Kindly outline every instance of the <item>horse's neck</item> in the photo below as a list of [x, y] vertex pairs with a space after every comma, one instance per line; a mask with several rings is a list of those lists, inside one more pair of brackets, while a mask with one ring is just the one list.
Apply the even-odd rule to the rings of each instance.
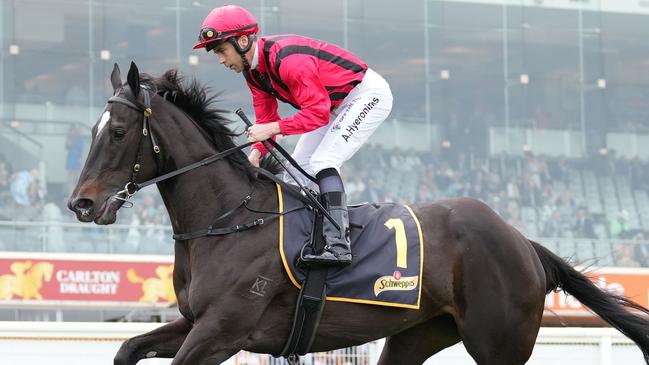
[[[225, 158], [204, 166], [200, 167], [158, 184], [158, 187], [169, 213], [174, 232], [179, 233], [185, 233], [205, 229], [213, 223], [216, 218], [241, 204], [243, 200], [252, 191], [252, 185], [246, 173], [235, 167]], [[169, 125], [164, 134], [167, 138], [160, 136], [161, 149], [174, 155], [167, 159], [174, 162], [166, 166], [167, 172], [189, 165], [217, 152], [206, 138], [186, 116], [180, 112], [170, 113], [171, 120], [165, 126]]]
[[[235, 224], [244, 223], [237, 220], [239, 215], [249, 213], [242, 205], [245, 198], [252, 194], [253, 200], [251, 204], [256, 208], [263, 210], [273, 210], [272, 204], [276, 201], [276, 188], [270, 184], [260, 183], [252, 184], [244, 174], [225, 161], [218, 161], [198, 169], [203, 171], [189, 172], [172, 183], [168, 184], [159, 184], [159, 189], [168, 211], [174, 231], [178, 233], [187, 233], [205, 229], [215, 223], [214, 228], [222, 227], [229, 218], [233, 219]], [[233, 211], [226, 220], [219, 222], [214, 221], [229, 211]]]

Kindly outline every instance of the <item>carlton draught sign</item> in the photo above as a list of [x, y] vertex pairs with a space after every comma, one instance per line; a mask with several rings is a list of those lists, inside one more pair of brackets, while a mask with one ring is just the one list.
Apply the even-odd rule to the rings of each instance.
[[166, 304], [176, 303], [172, 282], [173, 265], [172, 258], [164, 256], [81, 255], [19, 254], [0, 254], [0, 304], [20, 302], [39, 303], [63, 302], [91, 304], [112, 303]]
[[[168, 305], [176, 303], [172, 282], [173, 260], [171, 256], [52, 254], [11, 253], [0, 253], [0, 304], [84, 304], [126, 304], [149, 305]], [[645, 307], [649, 307], [649, 269], [602, 268], [589, 270], [587, 275], [599, 288], [617, 294], [625, 295]], [[562, 292], [552, 292], [546, 296], [545, 306], [547, 314], [554, 313], [560, 316], [588, 316], [593, 315], [573, 297], [566, 295]]]

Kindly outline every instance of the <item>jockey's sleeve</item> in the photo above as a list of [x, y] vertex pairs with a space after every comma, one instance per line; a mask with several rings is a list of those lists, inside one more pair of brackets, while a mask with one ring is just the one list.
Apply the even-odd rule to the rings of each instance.
[[[249, 83], [247, 83], [252, 93], [253, 103], [256, 119], [256, 123], [263, 124], [279, 121], [280, 119], [277, 109], [278, 109], [277, 99], [270, 94], [255, 87]], [[251, 149], [258, 149], [263, 157], [268, 152], [261, 142], [259, 142], [252, 145]], [[275, 136], [273, 136], [273, 140], [275, 140]]]
[[283, 59], [279, 72], [281, 78], [289, 89], [292, 96], [301, 109], [299, 112], [292, 116], [279, 120], [279, 125], [282, 135], [289, 135], [306, 133], [312, 131], [328, 124], [329, 120], [331, 103], [328, 93], [319, 76], [319, 72], [316, 58], [300, 55], [294, 55]]

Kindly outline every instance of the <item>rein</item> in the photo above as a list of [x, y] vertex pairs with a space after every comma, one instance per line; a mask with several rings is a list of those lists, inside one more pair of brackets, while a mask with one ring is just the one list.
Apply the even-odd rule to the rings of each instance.
[[[125, 185], [124, 189], [116, 193], [113, 198], [124, 201], [126, 201], [141, 189], [145, 187], [171, 178], [202, 166], [207, 165], [252, 145], [253, 143], [249, 142], [212, 155], [199, 161], [141, 183], [136, 183], [135, 180], [136, 175], [141, 169], [140, 161], [142, 153], [142, 137], [149, 136], [152, 144], [155, 157], [159, 154], [160, 150], [150, 129], [149, 124], [149, 118], [152, 114], [152, 110], [150, 106], [150, 99], [149, 90], [143, 86], [144, 94], [144, 105], [136, 100], [131, 100], [115, 95], [108, 99], [108, 103], [119, 103], [127, 106], [130, 108], [143, 113], [143, 122], [142, 135], [140, 139], [138, 153], [131, 177], [130, 181]], [[121, 197], [122, 193], [125, 197]]]
[[[142, 155], [143, 137], [149, 136], [153, 147], [154, 156], [158, 156], [160, 149], [156, 142], [150, 127], [149, 118], [152, 114], [150, 100], [149, 89], [143, 86], [144, 104], [136, 100], [131, 100], [118, 96], [120, 89], [109, 99], [107, 103], [119, 103], [137, 111], [143, 113], [143, 122], [142, 133], [140, 137], [138, 151], [130, 181], [126, 183], [124, 189], [114, 194], [111, 198], [133, 205], [129, 199], [143, 188], [171, 178], [192, 170], [212, 163], [250, 146], [252, 142], [245, 143], [207, 157], [199, 161], [140, 183], [135, 182], [137, 173], [141, 170], [140, 162]], [[182, 241], [208, 236], [216, 236], [239, 232], [261, 225], [273, 218], [299, 210], [318, 208], [312, 206], [312, 201], [306, 199], [298, 192], [292, 191], [306, 205], [284, 212], [272, 212], [255, 210], [247, 205], [252, 198], [252, 191], [244, 198], [240, 204], [220, 216], [206, 229], [193, 232], [174, 234], [172, 239]], [[267, 216], [253, 220], [253, 221], [224, 228], [213, 228], [215, 224], [229, 216], [241, 207], [256, 213], [266, 213]], [[275, 177], [272, 173], [260, 168], [259, 173], [282, 186], [289, 191], [293, 190], [283, 181]], [[303, 171], [284, 149], [278, 146], [284, 156], [288, 156], [289, 161]], [[309, 174], [303, 172], [308, 178], [313, 179]]]

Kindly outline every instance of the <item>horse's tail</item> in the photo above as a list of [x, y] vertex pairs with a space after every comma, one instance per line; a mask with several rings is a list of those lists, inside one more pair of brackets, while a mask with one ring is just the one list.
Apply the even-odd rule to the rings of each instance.
[[623, 296], [609, 293], [599, 288], [585, 276], [549, 250], [536, 242], [530, 241], [536, 252], [542, 264], [546, 278], [546, 293], [558, 288], [573, 296], [611, 325], [636, 343], [643, 353], [645, 361], [649, 364], [649, 320], [644, 316], [628, 312], [627, 307], [649, 315], [649, 310]]
[[127, 272], [127, 278], [129, 282], [134, 283], [140, 283], [144, 282], [144, 279], [138, 276], [134, 269], [129, 269]]

